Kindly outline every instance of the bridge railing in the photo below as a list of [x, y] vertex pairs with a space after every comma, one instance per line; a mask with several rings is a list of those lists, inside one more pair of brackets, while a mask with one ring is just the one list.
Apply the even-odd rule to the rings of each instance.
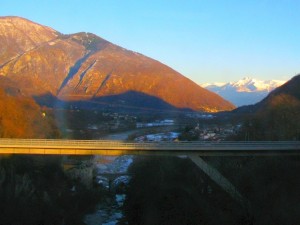
[[278, 147], [286, 147], [288, 146], [293, 148], [300, 149], [300, 141], [279, 141], [275, 142], [265, 141], [240, 141], [236, 142], [226, 141], [215, 142], [199, 141], [186, 141], [170, 142], [166, 141], [158, 142], [131, 142], [121, 141], [99, 140], [80, 140], [58, 139], [0, 139], [0, 146], [15, 147], [37, 147], [44, 148], [42, 147], [65, 148], [96, 148], [94, 149], [103, 148], [110, 149], [114, 148], [135, 149], [159, 149], [164, 150], [189, 149], [206, 148], [213, 147], [217, 148], [236, 147], [236, 148], [243, 147], [263, 147], [267, 148]]

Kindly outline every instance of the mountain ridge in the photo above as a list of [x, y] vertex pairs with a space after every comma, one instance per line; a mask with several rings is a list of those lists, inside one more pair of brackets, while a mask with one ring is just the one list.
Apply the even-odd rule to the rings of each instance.
[[224, 98], [229, 100], [237, 106], [249, 105], [254, 104], [258, 102], [268, 95], [271, 91], [283, 84], [286, 81], [276, 80], [262, 80], [246, 77], [242, 79], [234, 82], [222, 83], [208, 83], [202, 84], [203, 87], [220, 95]]
[[8, 16], [6, 17], [1, 17], [0, 30], [0, 40], [2, 44], [5, 48], [2, 47], [2, 51], [0, 55], [0, 66], [2, 66], [10, 60], [19, 55], [36, 47], [41, 44], [49, 41], [56, 38], [60, 34], [52, 28], [33, 23], [29, 20], [20, 17], [12, 16]]

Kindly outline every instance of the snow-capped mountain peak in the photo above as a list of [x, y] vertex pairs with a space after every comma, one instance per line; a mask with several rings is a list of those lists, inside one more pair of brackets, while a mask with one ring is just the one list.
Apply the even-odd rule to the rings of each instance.
[[269, 92], [271, 91], [277, 87], [285, 83], [285, 81], [275, 80], [264, 80], [266, 81], [256, 79], [254, 78], [246, 77], [236, 82], [232, 82], [228, 83], [228, 87], [229, 86], [236, 88], [236, 91], [239, 92], [250, 92], [265, 91]]
[[245, 77], [238, 81], [231, 82], [225, 83], [210, 83], [202, 84], [201, 86], [218, 94], [235, 104], [237, 106], [253, 104], [263, 99], [269, 92], [285, 83], [285, 81], [279, 80], [261, 80], [249, 77]]
[[250, 92], [265, 91], [269, 92], [276, 88], [276, 87], [280, 86], [286, 82], [287, 81], [277, 80], [261, 80], [249, 77], [245, 77], [242, 79], [237, 81], [225, 83], [218, 82], [216, 83], [207, 83], [200, 85], [202, 86], [209, 89], [218, 87], [224, 89], [234, 89], [238, 92]]

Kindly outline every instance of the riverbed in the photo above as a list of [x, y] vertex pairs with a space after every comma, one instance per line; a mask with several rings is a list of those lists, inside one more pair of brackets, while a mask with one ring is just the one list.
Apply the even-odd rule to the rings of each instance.
[[[116, 188], [120, 185], [125, 185], [129, 184], [130, 176], [123, 175], [127, 173], [129, 167], [133, 161], [133, 156], [126, 155], [124, 156], [115, 157], [109, 156], [95, 156], [96, 181], [101, 188], [107, 189], [111, 192], [111, 196], [106, 198], [105, 201], [98, 204], [96, 209], [93, 213], [86, 215], [84, 222], [88, 225], [113, 225], [117, 224], [119, 220], [123, 218], [122, 206], [127, 196], [123, 193], [119, 193], [115, 192]], [[110, 181], [108, 177], [112, 176], [112, 174], [116, 177]], [[120, 174], [120, 176], [117, 175]]]

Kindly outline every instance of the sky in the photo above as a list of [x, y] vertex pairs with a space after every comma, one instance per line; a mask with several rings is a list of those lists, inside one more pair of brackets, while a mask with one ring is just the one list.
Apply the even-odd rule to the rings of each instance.
[[135, 51], [155, 59], [167, 65], [197, 83], [236, 81], [246, 76], [264, 80], [276, 79], [281, 80], [288, 80], [300, 72], [300, 0], [159, 0], [25, 0], [14, 0], [6, 1], [2, 0], [0, 10], [0, 16], [18, 16], [26, 18], [40, 24], [48, 26], [62, 33], [69, 34], [83, 31], [93, 33], [113, 43], [130, 50]]

